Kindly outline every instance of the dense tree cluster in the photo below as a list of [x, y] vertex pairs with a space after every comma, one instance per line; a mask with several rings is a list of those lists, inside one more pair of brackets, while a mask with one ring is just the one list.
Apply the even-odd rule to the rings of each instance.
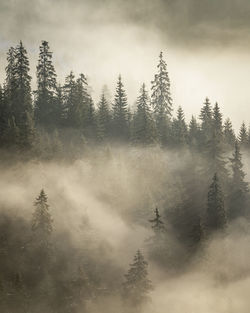
[[[143, 82], [135, 105], [129, 105], [121, 75], [119, 75], [113, 101], [107, 100], [106, 92], [102, 93], [98, 104], [94, 104], [85, 74], [81, 74], [77, 78], [71, 71], [62, 86], [58, 83], [50, 49], [47, 41], [42, 41], [36, 70], [37, 86], [32, 94], [29, 61], [26, 50], [21, 42], [15, 47], [11, 47], [7, 54], [6, 76], [4, 84], [0, 88], [0, 147], [5, 148], [14, 147], [22, 150], [37, 149], [43, 142], [50, 141], [50, 145], [61, 145], [60, 149], [67, 143], [76, 142], [81, 145], [87, 142], [127, 142], [137, 145], [149, 145], [158, 144], [164, 147], [189, 147], [207, 152], [207, 154], [217, 159], [214, 165], [216, 171], [220, 169], [221, 163], [219, 154], [233, 147], [236, 137], [230, 120], [226, 119], [223, 125], [222, 115], [218, 104], [212, 107], [207, 97], [199, 115], [200, 122], [193, 116], [189, 124], [185, 120], [185, 116], [181, 107], [178, 108], [176, 116], [172, 116], [173, 108], [173, 101], [171, 96], [170, 81], [166, 63], [163, 58], [163, 52], [160, 53], [157, 71], [153, 80], [150, 95]], [[239, 144], [243, 149], [250, 147], [250, 135], [245, 124], [243, 122], [238, 136]]]

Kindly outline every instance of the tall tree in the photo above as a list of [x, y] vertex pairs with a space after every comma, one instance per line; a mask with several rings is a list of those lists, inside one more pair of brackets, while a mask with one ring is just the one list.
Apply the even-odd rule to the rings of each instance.
[[103, 141], [107, 140], [107, 139], [110, 134], [110, 127], [111, 117], [109, 109], [108, 102], [105, 96], [104, 92], [103, 92], [98, 106], [97, 117], [97, 136], [99, 141]]
[[113, 105], [113, 129], [114, 135], [117, 139], [124, 140], [128, 139], [129, 134], [128, 123], [128, 109], [127, 98], [122, 81], [121, 76], [122, 75], [119, 75], [116, 90], [115, 97]]
[[203, 106], [201, 109], [200, 115], [199, 117], [201, 121], [201, 132], [202, 142], [205, 143], [211, 138], [212, 122], [212, 110], [210, 102], [208, 98], [206, 98]]
[[228, 147], [232, 147], [234, 145], [236, 138], [230, 119], [226, 119], [224, 125], [224, 137], [225, 143]]
[[232, 170], [232, 177], [230, 189], [229, 200], [229, 212], [228, 214], [230, 219], [233, 219], [242, 216], [246, 215], [246, 210], [248, 193], [249, 189], [248, 188], [248, 184], [244, 179], [246, 175], [243, 170], [242, 157], [239, 145], [237, 141], [235, 143], [235, 149], [232, 158], [230, 158]]
[[172, 129], [172, 137], [173, 143], [179, 146], [183, 145], [187, 143], [187, 134], [188, 136], [187, 129], [187, 125], [186, 125], [184, 113], [181, 107], [179, 107], [177, 113], [177, 117], [173, 120]]
[[32, 225], [32, 231], [33, 229], [35, 235], [42, 241], [40, 242], [46, 246], [47, 246], [50, 236], [52, 232], [52, 223], [53, 223], [51, 215], [49, 211], [49, 206], [47, 202], [48, 198], [43, 189], [42, 189], [39, 195], [36, 199], [34, 206], [35, 206], [35, 210], [33, 214]]
[[27, 52], [20, 40], [20, 44], [15, 48], [14, 55], [14, 67], [12, 70], [14, 90], [12, 91], [13, 93], [11, 107], [12, 111], [15, 121], [15, 123], [19, 130], [19, 146], [23, 148], [29, 148], [32, 146], [34, 138], [34, 129], [33, 112], [31, 92], [31, 77], [29, 74], [29, 61], [27, 56]]
[[169, 75], [167, 69], [167, 65], [163, 58], [163, 54], [164, 53], [160, 52], [159, 61], [158, 66], [157, 64], [158, 71], [154, 78], [152, 82], [152, 94], [151, 98], [155, 116], [156, 120], [156, 124], [159, 137], [162, 143], [162, 144], [166, 144], [169, 139], [170, 123], [172, 108], [172, 99], [170, 89], [170, 82]]
[[140, 250], [138, 250], [134, 258], [134, 263], [130, 264], [130, 268], [125, 276], [126, 280], [123, 284], [123, 296], [125, 300], [130, 305], [135, 309], [139, 309], [149, 299], [148, 294], [153, 289], [151, 281], [148, 278], [148, 272], [147, 270], [148, 264], [145, 260]]
[[247, 148], [248, 146], [248, 135], [246, 126], [244, 122], [243, 122], [240, 128], [239, 137], [238, 136], [239, 142], [242, 148]]
[[197, 122], [196, 118], [193, 115], [192, 117], [189, 124], [188, 131], [188, 142], [191, 147], [197, 147], [200, 141], [200, 128], [198, 123]]
[[133, 141], [136, 143], [144, 145], [156, 143], [156, 132], [154, 122], [150, 108], [150, 102], [146, 88], [145, 84], [143, 84], [140, 90], [140, 94], [138, 98], [137, 99], [137, 108], [136, 112], [134, 116], [133, 135]]
[[56, 83], [56, 75], [54, 67], [52, 61], [52, 53], [50, 50], [49, 45], [47, 41], [42, 41], [40, 48], [39, 46], [40, 51], [37, 68], [37, 89], [35, 93], [36, 97], [35, 102], [35, 118], [37, 123], [41, 126], [46, 127], [50, 127], [54, 126], [55, 105]]
[[212, 183], [209, 188], [208, 195], [207, 208], [206, 223], [206, 227], [208, 231], [208, 233], [214, 231], [221, 230], [226, 227], [227, 222], [227, 218], [225, 209], [224, 204], [224, 196], [216, 173], [213, 177], [213, 179]]

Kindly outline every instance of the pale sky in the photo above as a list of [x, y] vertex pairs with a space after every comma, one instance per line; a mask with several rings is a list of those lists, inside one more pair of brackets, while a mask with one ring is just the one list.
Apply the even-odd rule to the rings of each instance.
[[141, 84], [145, 82], [148, 88], [156, 70], [159, 52], [162, 50], [168, 65], [175, 110], [181, 104], [189, 121], [191, 113], [197, 116], [205, 97], [209, 97], [213, 104], [217, 101], [221, 107], [225, 117], [230, 117], [236, 129], [243, 120], [248, 124], [250, 120], [250, 81], [248, 77], [250, 72], [250, 55], [249, 51], [250, 41], [250, 0], [153, 0], [48, 0], [0, 0], [0, 67], [1, 81], [3, 81], [6, 55], [8, 48], [22, 39], [30, 58], [34, 87], [35, 85], [35, 69], [41, 40], [49, 41], [59, 82], [63, 83], [65, 75], [72, 70], [77, 74], [81, 72], [87, 75], [92, 88], [94, 100], [98, 100], [102, 88], [105, 83], [113, 95], [117, 77], [121, 72], [131, 107], [135, 101]]

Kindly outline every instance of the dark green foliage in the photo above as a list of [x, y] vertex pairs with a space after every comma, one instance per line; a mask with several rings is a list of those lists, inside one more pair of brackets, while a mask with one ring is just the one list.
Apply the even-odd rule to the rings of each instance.
[[134, 258], [134, 260], [129, 269], [127, 274], [125, 276], [125, 281], [123, 284], [123, 300], [136, 310], [139, 308], [149, 300], [149, 295], [148, 297], [149, 292], [153, 289], [151, 281], [148, 278], [148, 273], [147, 269], [148, 265], [143, 256], [140, 250], [138, 250]]
[[188, 142], [190, 146], [194, 148], [197, 147], [200, 143], [200, 128], [198, 123], [194, 116], [193, 115], [189, 124], [188, 131]]
[[206, 98], [205, 101], [204, 105], [201, 110], [199, 118], [200, 118], [201, 122], [201, 135], [202, 143], [206, 143], [210, 138], [211, 137], [212, 125], [212, 110], [210, 102], [208, 98]]
[[227, 218], [225, 209], [224, 204], [224, 196], [216, 173], [213, 177], [213, 179], [212, 183], [209, 188], [208, 194], [207, 207], [207, 211], [205, 225], [208, 233], [211, 233], [213, 231], [217, 231], [222, 230], [226, 227], [227, 223]]

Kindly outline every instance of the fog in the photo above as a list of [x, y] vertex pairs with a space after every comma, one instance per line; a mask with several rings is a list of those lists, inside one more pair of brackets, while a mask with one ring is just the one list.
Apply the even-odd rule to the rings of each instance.
[[[25, 163], [18, 162], [1, 168], [0, 189], [0, 200], [1, 212], [16, 218], [23, 217], [29, 224], [34, 209], [33, 203], [41, 188], [45, 189], [49, 199], [50, 209], [53, 219], [54, 240], [64, 247], [65, 259], [69, 255], [68, 244], [73, 253], [74, 249], [82, 249], [89, 254], [97, 254], [97, 258], [93, 256], [96, 267], [103, 266], [101, 260], [110, 263], [113, 268], [111, 272], [104, 274], [116, 279], [119, 286], [135, 252], [139, 248], [147, 255], [147, 241], [152, 235], [149, 219], [153, 216], [153, 207], [158, 206], [161, 212], [172, 209], [180, 200], [181, 188], [180, 179], [185, 172], [188, 176], [193, 156], [187, 151], [182, 153], [151, 148], [142, 149], [129, 147], [112, 148], [88, 150], [83, 157], [69, 163], [62, 160], [58, 162], [33, 160]], [[218, 233], [207, 239], [189, 261], [179, 260], [180, 255], [185, 255], [186, 250], [174, 236], [167, 219], [168, 249], [173, 251], [177, 268], [173, 271], [168, 271], [168, 263], [164, 268], [153, 261], [149, 261], [149, 274], [155, 288], [151, 295], [151, 302], [144, 308], [144, 312], [157, 312], [162, 313], [167, 311], [175, 313], [187, 312], [224, 313], [240, 311], [247, 312], [250, 304], [248, 293], [250, 282], [250, 269], [249, 222], [242, 217], [229, 225], [225, 233]], [[85, 308], [76, 312], [114, 312], [124, 310], [118, 295], [107, 295], [100, 301], [94, 300]]]

